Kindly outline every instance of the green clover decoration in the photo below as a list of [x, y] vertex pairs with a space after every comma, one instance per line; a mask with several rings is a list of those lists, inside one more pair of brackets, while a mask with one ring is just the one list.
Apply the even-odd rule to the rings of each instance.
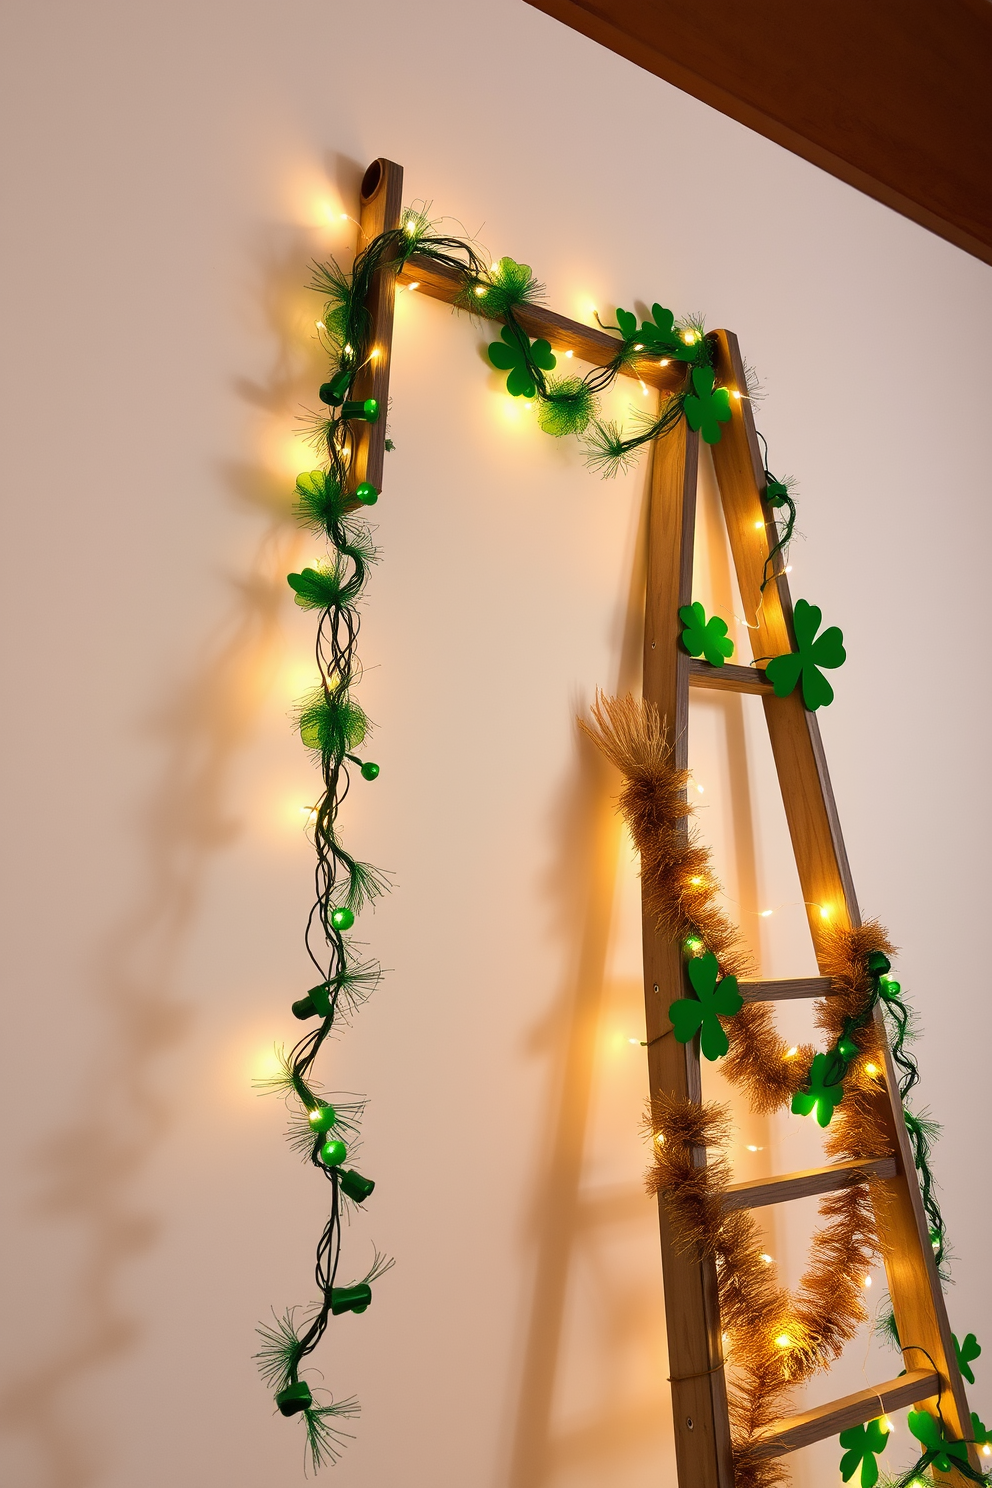
[[857, 1426], [840, 1433], [839, 1442], [846, 1450], [840, 1462], [840, 1470], [843, 1481], [848, 1482], [860, 1466], [860, 1488], [873, 1488], [880, 1476], [876, 1458], [885, 1449], [889, 1432], [883, 1427], [883, 1418], [878, 1418], [864, 1425]]
[[662, 355], [673, 360], [692, 362], [697, 354], [697, 337], [687, 343], [675, 328], [673, 312], [656, 303], [652, 307], [652, 319], [643, 321], [638, 329], [636, 314], [622, 309], [616, 311], [617, 322], [625, 340], [630, 341], [635, 338], [642, 343], [645, 351]]
[[767, 663], [766, 675], [773, 685], [775, 696], [781, 698], [792, 694], [801, 676], [804, 706], [811, 712], [832, 702], [834, 697], [833, 688], [821, 671], [821, 666], [830, 669], [841, 666], [846, 659], [842, 631], [834, 625], [816, 636], [822, 617], [821, 609], [800, 598], [795, 605], [794, 622], [797, 650], [774, 658]]
[[699, 601], [679, 608], [678, 615], [684, 626], [680, 639], [689, 655], [695, 657], [704, 655], [707, 662], [714, 666], [723, 666], [734, 651], [734, 643], [727, 638], [728, 626], [721, 618], [714, 616], [707, 620], [703, 606]]
[[908, 1414], [908, 1423], [910, 1431], [923, 1447], [926, 1455], [934, 1454], [930, 1459], [933, 1467], [939, 1472], [946, 1473], [952, 1471], [953, 1461], [968, 1462], [968, 1447], [964, 1441], [948, 1441], [938, 1420], [925, 1411], [912, 1410]]
[[707, 1060], [714, 1061], [728, 1053], [729, 1039], [719, 1019], [735, 1015], [744, 1004], [734, 975], [725, 976], [718, 982], [719, 964], [716, 956], [709, 952], [688, 960], [687, 967], [689, 979], [696, 996], [679, 999], [670, 1005], [668, 1012], [678, 1042], [686, 1044], [701, 1030], [701, 1052]]
[[985, 1426], [975, 1412], [971, 1413], [972, 1436], [974, 1443], [978, 1446], [992, 1445], [992, 1429]]
[[970, 1384], [975, 1384], [975, 1377], [970, 1364], [981, 1355], [982, 1350], [973, 1333], [968, 1333], [961, 1344], [955, 1334], [952, 1335], [960, 1371], [964, 1379]]
[[842, 1083], [827, 1082], [825, 1078], [828, 1072], [828, 1058], [835, 1061], [834, 1057], [821, 1052], [816, 1054], [811, 1065], [809, 1077], [809, 1090], [796, 1093], [793, 1098], [791, 1108], [793, 1114], [805, 1116], [815, 1113], [819, 1125], [824, 1128], [829, 1125], [835, 1108], [843, 1099], [844, 1092]]
[[533, 398], [537, 390], [527, 359], [528, 349], [531, 362], [543, 371], [551, 371], [557, 364], [549, 342], [543, 339], [536, 340], [532, 343], [524, 336], [518, 334], [507, 324], [501, 331], [501, 341], [491, 343], [488, 348], [489, 361], [499, 370], [508, 372], [506, 384], [508, 393], [515, 397]]
[[727, 388], [713, 388], [714, 376], [713, 369], [706, 367], [694, 367], [691, 376], [694, 393], [687, 396], [684, 401], [684, 412], [690, 428], [701, 433], [705, 443], [712, 444], [719, 442], [721, 435], [720, 425], [729, 421], [731, 417], [730, 394]]

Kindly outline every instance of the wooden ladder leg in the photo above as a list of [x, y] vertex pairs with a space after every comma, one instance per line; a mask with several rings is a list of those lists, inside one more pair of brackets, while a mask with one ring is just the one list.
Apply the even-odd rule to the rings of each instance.
[[[970, 1417], [933, 1253], [881, 1010], [876, 1011], [887, 1063], [876, 1097], [876, 1111], [889, 1134], [898, 1169], [893, 1177], [881, 1179], [886, 1203], [887, 1279], [907, 1370], [936, 1370], [941, 1382], [940, 1408], [950, 1436], [971, 1437]], [[859, 926], [860, 915], [815, 714], [806, 711], [798, 690], [785, 699], [764, 695], [763, 704], [812, 936], [819, 962], [825, 924]], [[742, 396], [713, 454], [746, 619], [758, 625], [755, 644], [758, 657], [770, 657], [792, 649], [792, 609], [786, 579], [782, 573], [760, 594], [762, 574], [769, 549], [768, 533], [774, 532], [773, 513], [764, 500], [764, 475], [749, 402]], [[744, 369], [735, 336], [723, 331], [716, 332], [718, 381], [745, 393]], [[935, 1414], [936, 1396], [918, 1404]], [[962, 1485], [967, 1481], [956, 1473], [951, 1481]], [[972, 1447], [973, 1466], [979, 1465]]]
[[[683, 1488], [733, 1488], [733, 1472], [715, 1264], [687, 1255], [672, 1232], [663, 1201], [658, 1200], [678, 1479]], [[678, 643], [677, 609], [691, 600], [698, 438], [682, 423], [654, 452], [649, 519], [643, 692], [667, 722], [678, 765], [684, 769], [687, 756], [688, 692], [688, 657]], [[681, 1045], [672, 1038], [667, 1012], [670, 1003], [684, 994], [682, 949], [657, 930], [652, 917], [644, 914], [643, 936], [648, 1064], [651, 1090], [701, 1100], [699, 1057], [693, 1044]], [[705, 1150], [698, 1151], [697, 1162], [705, 1164]]]
[[[357, 402], [374, 396], [381, 406], [377, 422], [356, 424], [355, 445], [348, 488], [352, 492], [359, 483], [368, 482], [381, 491], [383, 479], [396, 276], [391, 268], [383, 268], [374, 275], [366, 306], [370, 316], [369, 360], [357, 372], [351, 396]], [[361, 240], [359, 250], [380, 233], [399, 227], [402, 214], [403, 168], [388, 159], [380, 158], [369, 164], [362, 181], [360, 215]]]

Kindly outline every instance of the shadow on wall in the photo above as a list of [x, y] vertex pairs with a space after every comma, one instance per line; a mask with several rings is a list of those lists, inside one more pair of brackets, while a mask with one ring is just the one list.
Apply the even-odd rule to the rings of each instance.
[[[533, 1033], [532, 1047], [541, 1053], [557, 1055], [556, 1106], [549, 1114], [550, 1152], [532, 1207], [531, 1229], [537, 1243], [532, 1307], [523, 1352], [509, 1476], [510, 1488], [544, 1488], [562, 1468], [579, 1460], [600, 1474], [635, 1444], [662, 1435], [662, 1410], [618, 1403], [572, 1432], [553, 1428], [555, 1394], [561, 1368], [568, 1287], [580, 1249], [588, 1243], [591, 1226], [614, 1225], [644, 1211], [640, 1189], [591, 1202], [581, 1193], [583, 1161], [589, 1120], [622, 833], [614, 802], [620, 779], [585, 735], [579, 735], [576, 773], [561, 802], [555, 835], [561, 852], [548, 881], [561, 935], [574, 940], [576, 924], [582, 926], [573, 973], [555, 1008]], [[636, 557], [624, 614], [616, 691], [639, 690], [643, 628], [644, 559], [647, 504], [645, 497], [636, 544]], [[630, 1310], [628, 1297], [610, 1298], [612, 1322], [609, 1345], [619, 1357], [643, 1328], [643, 1319]], [[602, 1360], [602, 1369], [609, 1376], [611, 1359]]]
[[[630, 1397], [630, 1357], [664, 1356], [667, 1350], [652, 1334], [658, 1314], [630, 1284], [617, 1286], [616, 1271], [600, 1267], [597, 1280], [610, 1290], [602, 1302], [610, 1322], [601, 1335], [600, 1379], [617, 1383], [614, 1397], [604, 1389], [595, 1411], [574, 1427], [555, 1428], [555, 1403], [565, 1364], [564, 1337], [570, 1279], [598, 1233], [643, 1220], [645, 1202], [642, 1188], [615, 1187], [602, 1196], [583, 1194], [583, 1160], [587, 1144], [622, 836], [615, 802], [620, 779], [586, 736], [580, 734], [576, 774], [564, 794], [554, 834], [561, 852], [548, 882], [561, 936], [570, 941], [581, 924], [574, 973], [552, 1012], [533, 1033], [533, 1049], [551, 1057], [555, 1105], [547, 1117], [552, 1142], [530, 1214], [536, 1255], [533, 1295], [522, 1360], [508, 1480], [511, 1488], [547, 1488], [556, 1478], [600, 1480], [619, 1473], [638, 1450], [656, 1453], [659, 1466], [672, 1450], [669, 1391], [662, 1377], [649, 1397]], [[736, 872], [742, 901], [751, 905], [757, 898], [756, 843], [751, 810], [742, 699], [720, 699], [729, 767]], [[616, 692], [640, 691], [642, 665], [647, 503], [645, 496], [623, 626]], [[727, 555], [716, 548], [714, 582], [729, 607], [731, 584]], [[713, 513], [704, 511], [703, 519], [712, 525]], [[660, 1250], [657, 1283], [661, 1291]]]
[[[227, 789], [232, 767], [252, 735], [280, 657], [279, 605], [299, 535], [288, 527], [289, 483], [246, 463], [220, 472], [237, 506], [263, 513], [268, 519], [245, 576], [232, 582], [230, 611], [203, 644], [204, 659], [146, 723], [143, 742], [165, 754], [161, 774], [139, 817], [143, 870], [131, 904], [106, 934], [92, 970], [94, 1015], [104, 1026], [99, 1062], [81, 1076], [71, 1148], [60, 1138], [43, 1147], [37, 1161], [48, 1182], [40, 1213], [69, 1236], [74, 1258], [62, 1278], [69, 1294], [49, 1355], [0, 1395], [0, 1429], [27, 1439], [39, 1483], [49, 1488], [90, 1488], [105, 1477], [113, 1422], [104, 1430], [76, 1394], [98, 1371], [126, 1357], [142, 1337], [142, 1319], [120, 1294], [130, 1266], [162, 1234], [163, 1218], [140, 1208], [134, 1192], [170, 1122], [173, 1102], [161, 1091], [161, 1060], [190, 1037], [196, 1010], [178, 995], [182, 966], [213, 859], [237, 837], [241, 824], [228, 808]], [[266, 319], [277, 348], [274, 369], [266, 386], [242, 383], [235, 388], [242, 400], [274, 412], [288, 428], [313, 370], [299, 368], [299, 340], [292, 303], [311, 244], [298, 233], [279, 255], [259, 255]]]

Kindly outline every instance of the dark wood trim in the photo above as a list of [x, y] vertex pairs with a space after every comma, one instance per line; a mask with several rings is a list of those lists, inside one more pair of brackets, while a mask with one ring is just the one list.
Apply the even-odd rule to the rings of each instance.
[[673, 0], [527, 0], [532, 5], [807, 160], [984, 261], [992, 263], [992, 9], [986, 0], [872, 0], [807, 0], [800, 6], [792, 0], [709, 0], [705, 6], [688, 6]]

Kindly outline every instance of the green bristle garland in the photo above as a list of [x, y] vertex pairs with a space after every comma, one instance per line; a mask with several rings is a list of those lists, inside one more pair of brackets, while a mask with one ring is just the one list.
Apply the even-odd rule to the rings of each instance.
[[540, 399], [538, 422], [543, 431], [555, 437], [560, 437], [583, 432], [597, 413], [598, 400], [582, 378], [574, 376], [565, 378], [548, 377], [547, 382], [547, 391]]
[[316, 688], [299, 706], [297, 713], [297, 724], [304, 746], [319, 752], [325, 758], [343, 755], [346, 751], [356, 749], [364, 741], [369, 729], [369, 722], [361, 706], [340, 692], [329, 694], [322, 688]]

